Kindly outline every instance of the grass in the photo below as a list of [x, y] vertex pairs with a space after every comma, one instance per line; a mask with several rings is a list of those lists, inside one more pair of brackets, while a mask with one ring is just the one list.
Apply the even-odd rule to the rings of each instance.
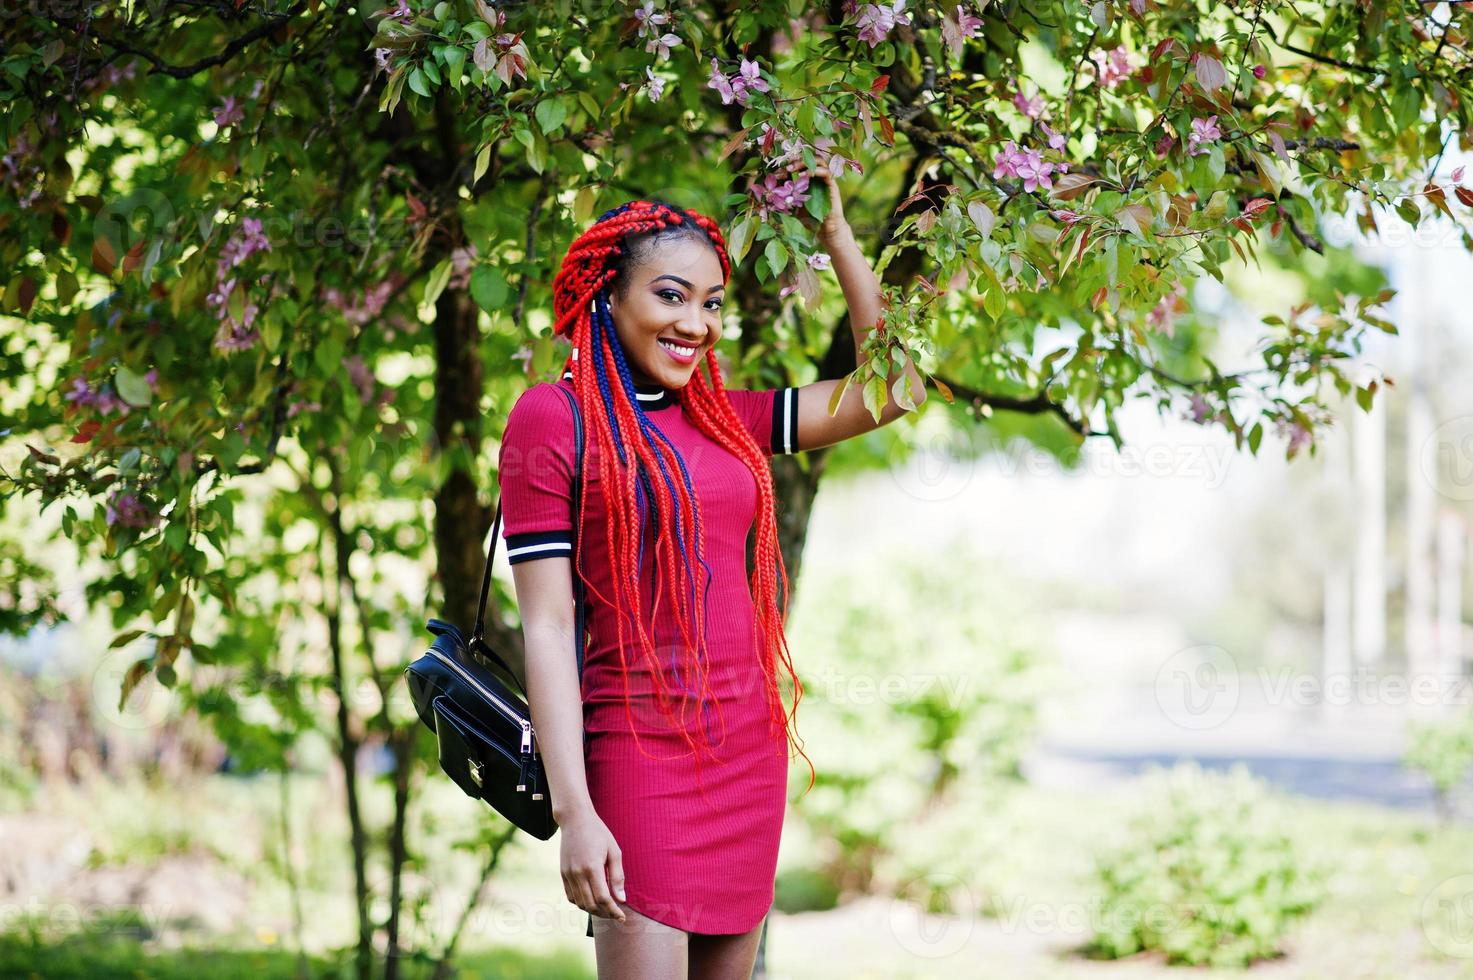
[[[92, 862], [152, 875], [161, 861], [189, 859], [186, 884], [200, 890], [156, 900], [177, 912], [235, 901], [227, 929], [127, 917], [126, 910], [76, 926], [0, 918], [0, 977], [91, 978], [348, 978], [351, 954], [339, 950], [353, 936], [344, 837], [330, 800], [299, 786], [296, 866], [304, 882], [306, 960], [290, 951], [295, 945], [272, 837], [274, 787], [216, 776], [201, 786], [95, 789], [67, 798], [37, 798], [32, 815], [64, 823], [63, 840], [82, 833], [94, 843]], [[977, 817], [997, 845], [968, 904], [981, 915], [975, 919], [919, 918], [908, 904], [875, 897], [829, 909], [771, 916], [767, 950], [773, 980], [1025, 976], [1047, 980], [1080, 977], [1178, 978], [1186, 974], [1146, 954], [1118, 961], [1092, 961], [1083, 953], [1093, 893], [1090, 857], [1118, 830], [1135, 797], [1128, 781], [1109, 793], [1068, 792], [1023, 786]], [[1473, 826], [1438, 826], [1430, 815], [1303, 799], [1292, 801], [1289, 823], [1314, 854], [1335, 867], [1328, 901], [1286, 935], [1282, 958], [1253, 967], [1255, 975], [1302, 980], [1400, 976], [1473, 980], [1473, 948], [1464, 949], [1461, 892], [1446, 887], [1473, 873]], [[584, 915], [562, 897], [555, 841], [522, 843], [506, 860], [463, 938], [458, 977], [593, 978], [593, 943], [583, 935]], [[434, 877], [413, 876], [407, 893], [431, 900], [422, 923], [405, 929], [412, 946], [438, 950], [466, 892], [466, 881], [454, 880], [469, 864], [453, 844], [486, 829], [482, 813], [448, 793], [426, 808], [434, 819], [412, 835]], [[796, 831], [784, 840], [783, 866], [801, 869], [809, 843]], [[204, 886], [223, 869], [244, 876], [244, 893]], [[428, 980], [428, 960], [410, 958], [400, 973], [410, 980]], [[182, 841], [167, 811], [183, 807], [192, 839]], [[1232, 971], [1191, 970], [1194, 980], [1243, 975]], [[97, 902], [63, 896], [52, 901], [92, 910]]]
[[[353, 975], [349, 953], [337, 958], [318, 956], [302, 958], [283, 950], [240, 950], [203, 947], [153, 951], [134, 941], [118, 935], [78, 934], [61, 941], [48, 941], [38, 936], [13, 933], [0, 936], [0, 977], [54, 980], [184, 980], [297, 980], [301, 977], [350, 979]], [[505, 980], [590, 980], [594, 977], [580, 959], [570, 953], [532, 955], [511, 949], [469, 954], [459, 959], [452, 978], [494, 977]], [[432, 964], [406, 959], [399, 974], [407, 980], [427, 980], [433, 974]]]

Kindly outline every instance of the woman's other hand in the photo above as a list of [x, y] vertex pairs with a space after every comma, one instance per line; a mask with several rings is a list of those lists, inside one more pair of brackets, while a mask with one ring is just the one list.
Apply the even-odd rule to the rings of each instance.
[[594, 811], [590, 810], [561, 824], [562, 836], [560, 855], [561, 874], [568, 899], [585, 911], [597, 916], [625, 921], [627, 917], [614, 900], [624, 901], [624, 877], [621, 851], [611, 832]]
[[841, 198], [836, 180], [825, 164], [815, 167], [813, 173], [827, 184], [830, 204], [829, 211], [815, 233], [820, 244], [826, 248], [836, 242], [852, 237], [852, 231], [845, 217]]

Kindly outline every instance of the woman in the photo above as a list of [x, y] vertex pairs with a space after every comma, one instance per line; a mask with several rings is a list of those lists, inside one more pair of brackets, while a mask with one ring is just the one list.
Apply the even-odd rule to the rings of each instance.
[[[530, 708], [561, 838], [561, 870], [567, 898], [588, 913], [600, 978], [749, 978], [773, 887], [785, 802], [792, 715], [784, 711], [775, 669], [780, 660], [794, 685], [793, 710], [802, 694], [783, 639], [788, 584], [778, 545], [770, 456], [827, 446], [877, 427], [858, 395], [846, 397], [832, 417], [826, 410], [837, 379], [772, 390], [726, 390], [715, 356], [729, 266], [723, 237], [711, 218], [659, 202], [636, 201], [608, 211], [572, 245], [554, 282], [555, 330], [574, 344], [559, 384], [577, 396], [585, 431], [583, 499], [577, 524], [577, 566], [587, 588], [588, 643], [581, 686], [574, 657], [572, 469], [575, 452], [570, 407], [551, 382], [535, 385], [521, 396], [509, 415], [499, 457], [505, 540], [523, 623]], [[832, 207], [817, 234], [844, 289], [857, 349], [882, 312], [879, 284], [852, 237], [833, 178], [822, 168]], [[921, 381], [909, 361], [905, 368], [915, 403], [925, 400]], [[748, 572], [747, 543], [755, 521], [754, 569]], [[892, 400], [878, 424], [904, 414]]]

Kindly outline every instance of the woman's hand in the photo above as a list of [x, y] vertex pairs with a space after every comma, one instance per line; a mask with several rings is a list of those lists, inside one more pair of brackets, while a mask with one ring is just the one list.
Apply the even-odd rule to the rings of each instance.
[[620, 848], [606, 825], [594, 811], [590, 810], [578, 817], [561, 823], [562, 837], [560, 856], [561, 873], [567, 898], [580, 908], [596, 916], [626, 921], [626, 915], [614, 900], [624, 901], [624, 878]]
[[826, 248], [853, 235], [845, 217], [837, 182], [825, 164], [815, 167], [813, 173], [827, 184], [830, 204], [829, 211], [815, 233], [819, 243]]

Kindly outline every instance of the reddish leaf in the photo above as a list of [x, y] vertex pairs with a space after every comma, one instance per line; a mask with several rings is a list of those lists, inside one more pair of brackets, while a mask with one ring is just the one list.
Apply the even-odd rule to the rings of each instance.
[[26, 443], [28, 450], [33, 458], [45, 463], [52, 465], [59, 465], [60, 459], [52, 454], [46, 453]]
[[71, 227], [65, 215], [58, 211], [53, 214], [51, 225], [52, 234], [63, 248], [69, 244], [71, 237]]
[[1150, 55], [1150, 61], [1154, 62], [1160, 58], [1168, 49], [1176, 43], [1175, 37], [1166, 37], [1155, 46]]
[[1466, 188], [1459, 187], [1455, 189], [1455, 194], [1460, 202], [1469, 207], [1473, 207], [1473, 192]]
[[872, 95], [877, 95], [886, 89], [890, 80], [890, 75], [881, 75], [878, 76], [872, 85], [870, 91]]
[[105, 276], [110, 276], [116, 266], [116, 254], [111, 244], [106, 238], [99, 236], [94, 241], [91, 259], [92, 269]]
[[1242, 216], [1249, 219], [1256, 217], [1268, 208], [1267, 207], [1273, 203], [1272, 199], [1264, 197], [1250, 199], [1243, 207]]
[[880, 126], [885, 144], [889, 146], [894, 146], [894, 129], [892, 124], [887, 115], [882, 113], [879, 117]]
[[718, 162], [723, 160], [738, 148], [746, 138], [748, 134], [753, 127], [748, 126], [737, 133], [723, 146], [718, 157]]
[[1085, 174], [1070, 172], [1054, 179], [1054, 186], [1051, 192], [1052, 196], [1061, 200], [1070, 200], [1078, 196], [1091, 184], [1097, 179]]
[[31, 276], [27, 275], [22, 278], [19, 284], [18, 301], [18, 308], [23, 316], [28, 316], [37, 294], [37, 283]]
[[71, 442], [78, 443], [85, 443], [90, 442], [93, 437], [101, 428], [101, 423], [96, 420], [88, 420], [81, 425], [77, 434], [72, 437]]

